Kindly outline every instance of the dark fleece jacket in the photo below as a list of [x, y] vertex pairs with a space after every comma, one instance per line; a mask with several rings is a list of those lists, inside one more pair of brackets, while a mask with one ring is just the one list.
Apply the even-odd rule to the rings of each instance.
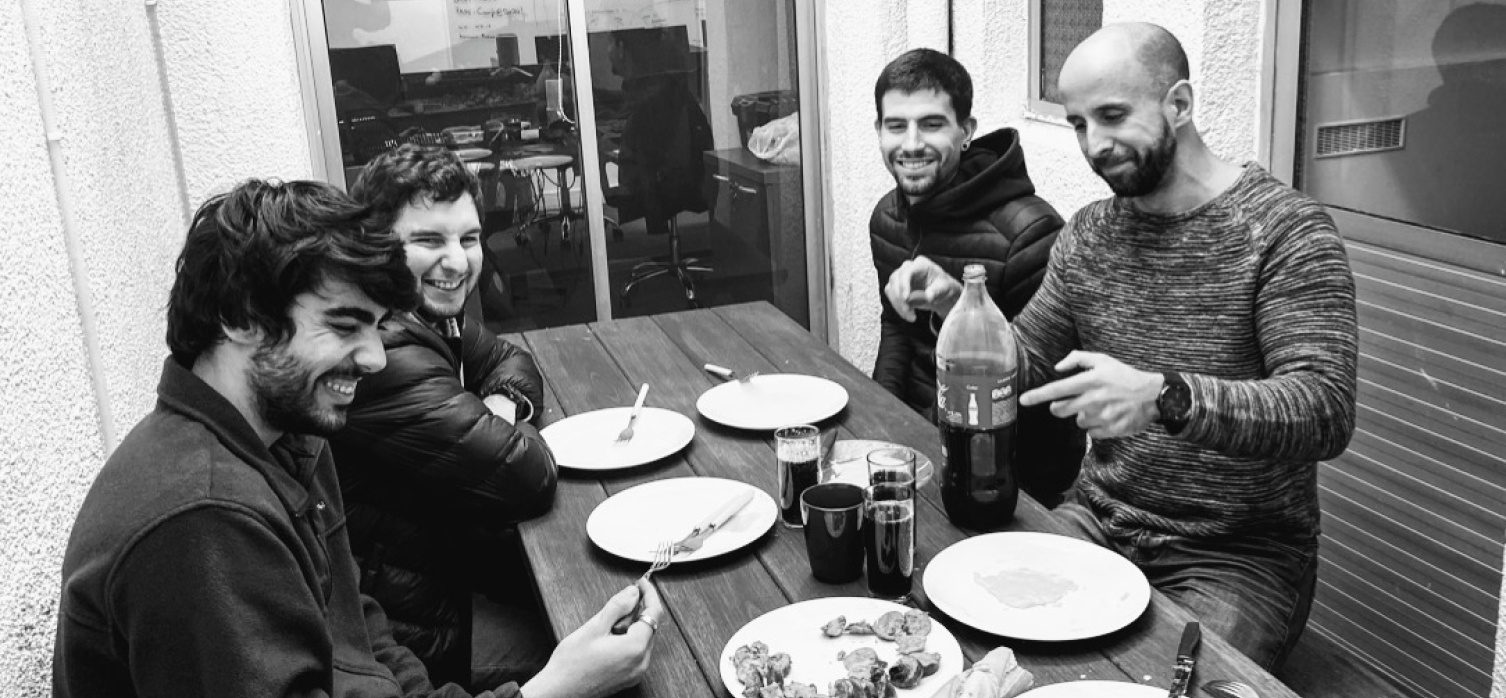
[[[100, 471], [76, 519], [62, 567], [62, 590], [53, 664], [54, 697], [292, 697], [381, 698], [467, 695], [455, 684], [433, 689], [421, 665], [407, 649], [394, 643], [380, 606], [358, 592], [340, 489], [323, 439], [287, 434], [269, 448], [231, 403], [184, 366], [168, 358], [159, 387], [157, 407], [130, 432]], [[518, 696], [515, 684], [499, 687], [495, 696]]]
[[[870, 239], [880, 290], [903, 261], [926, 256], [959, 280], [967, 264], [983, 264], [987, 273], [986, 288], [994, 301], [1010, 320], [1022, 310], [1041, 283], [1062, 219], [1048, 203], [1036, 196], [1016, 130], [1005, 128], [975, 139], [963, 155], [956, 176], [937, 193], [912, 205], [896, 187], [877, 203], [870, 220]], [[920, 312], [915, 322], [905, 322], [882, 295], [881, 339], [872, 377], [892, 393], [934, 421], [936, 399], [935, 334], [931, 313]], [[1085, 450], [1085, 438], [1072, 422], [1051, 416], [1046, 405], [1020, 410], [1018, 457], [1022, 485], [1037, 498], [1050, 502], [1073, 481]]]

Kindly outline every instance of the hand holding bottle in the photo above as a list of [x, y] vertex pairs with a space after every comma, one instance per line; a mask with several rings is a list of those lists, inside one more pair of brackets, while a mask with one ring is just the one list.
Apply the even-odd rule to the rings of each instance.
[[936, 263], [922, 255], [903, 263], [889, 278], [885, 286], [884, 293], [890, 304], [904, 320], [914, 322], [917, 310], [931, 311], [943, 316], [947, 315], [961, 296], [963, 285]]

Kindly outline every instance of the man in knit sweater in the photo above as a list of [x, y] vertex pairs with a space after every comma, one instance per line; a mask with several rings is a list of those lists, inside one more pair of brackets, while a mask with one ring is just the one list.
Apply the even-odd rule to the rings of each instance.
[[[1334, 223], [1318, 204], [1280, 183], [1256, 165], [1225, 162], [1206, 149], [1193, 122], [1194, 100], [1185, 55], [1174, 37], [1153, 24], [1107, 26], [1078, 46], [1063, 67], [1059, 81], [1067, 114], [1091, 167], [1117, 195], [1077, 211], [1062, 232], [1041, 288], [1014, 325], [1027, 368], [1021, 405], [1049, 404], [1056, 415], [1075, 418], [1093, 440], [1075, 491], [1057, 512], [1087, 536], [1133, 560], [1157, 587], [1258, 663], [1277, 669], [1305, 626], [1316, 580], [1318, 523], [1316, 462], [1342, 454], [1353, 431], [1357, 344], [1353, 279]], [[919, 261], [898, 271], [886, 290], [892, 300], [948, 311], [957, 283]]]

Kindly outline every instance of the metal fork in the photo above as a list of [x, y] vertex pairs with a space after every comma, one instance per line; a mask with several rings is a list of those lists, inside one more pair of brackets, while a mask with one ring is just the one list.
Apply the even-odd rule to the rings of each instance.
[[[668, 568], [675, 554], [675, 540], [663, 540], [655, 547], [654, 557], [650, 566], [641, 577], [642, 581], [649, 581], [653, 573]], [[644, 610], [645, 600], [641, 593], [639, 598], [632, 610], [616, 622], [611, 629], [613, 634], [623, 634], [640, 616]]]
[[746, 374], [741, 374], [731, 369], [708, 363], [703, 366], [704, 370], [715, 374], [727, 380], [736, 380], [741, 383], [747, 383], [760, 374], [760, 372], [756, 370]]
[[644, 383], [641, 387], [626, 426], [618, 435], [613, 444], [621, 444], [626, 443], [632, 439], [634, 435], [633, 426], [641, 411], [644, 404], [649, 388], [649, 384]]
[[1260, 698], [1252, 687], [1240, 682], [1222, 679], [1205, 682], [1202, 686], [1202, 691], [1207, 694], [1216, 698]]

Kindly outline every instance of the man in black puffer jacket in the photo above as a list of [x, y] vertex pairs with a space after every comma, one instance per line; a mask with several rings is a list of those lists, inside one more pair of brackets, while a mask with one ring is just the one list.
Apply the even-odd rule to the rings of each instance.
[[[362, 591], [379, 600], [391, 620], [395, 638], [416, 653], [435, 676], [465, 685], [484, 686], [528, 678], [549, 656], [550, 632], [533, 606], [535, 597], [516, 543], [513, 523], [546, 513], [552, 503], [558, 471], [552, 455], [532, 422], [542, 409], [543, 380], [531, 355], [463, 317], [464, 302], [479, 280], [482, 259], [477, 180], [451, 152], [405, 145], [371, 160], [351, 188], [352, 196], [388, 218], [403, 241], [408, 265], [421, 284], [422, 304], [416, 312], [394, 316], [381, 325], [387, 368], [361, 382], [349, 411], [348, 425], [331, 440], [349, 514], [351, 546], [360, 564]], [[479, 576], [494, 598], [473, 594], [471, 580]]]
[[[874, 87], [880, 148], [897, 186], [876, 204], [870, 222], [870, 243], [881, 290], [904, 261], [925, 255], [958, 279], [967, 263], [986, 266], [988, 293], [1008, 318], [1013, 319], [1039, 287], [1062, 220], [1052, 207], [1035, 195], [1016, 130], [1005, 128], [975, 139], [976, 121], [971, 115], [972, 83], [966, 69], [951, 57], [931, 49], [914, 49], [887, 64]], [[942, 319], [925, 312], [908, 321], [881, 294], [881, 338], [872, 378], [934, 422], [936, 407], [935, 336]], [[1056, 419], [1045, 406], [1020, 409], [1018, 462], [1026, 465], [1018, 474], [1022, 487], [1050, 507], [1074, 481], [1086, 447], [1085, 437], [1070, 420]]]

